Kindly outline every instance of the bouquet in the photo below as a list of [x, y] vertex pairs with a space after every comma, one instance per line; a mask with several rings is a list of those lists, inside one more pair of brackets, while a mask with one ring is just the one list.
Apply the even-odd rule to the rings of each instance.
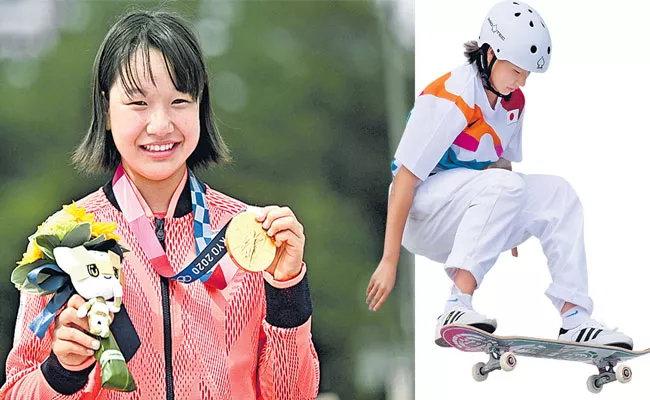
[[121, 262], [127, 249], [118, 244], [119, 238], [115, 233], [116, 223], [94, 222], [94, 215], [79, 207], [73, 202], [48, 218], [29, 239], [27, 250], [12, 273], [11, 279], [17, 289], [39, 295], [55, 294], [42, 313], [30, 324], [30, 328], [39, 338], [43, 338], [59, 309], [63, 307], [75, 292], [88, 301], [76, 313], [81, 318], [88, 317], [90, 334], [100, 340], [100, 347], [94, 354], [101, 367], [102, 387], [127, 392], [135, 390], [135, 382], [129, 371], [124, 357], [109, 327], [111, 323], [110, 312], [116, 313], [120, 311], [122, 299], [122, 285]]

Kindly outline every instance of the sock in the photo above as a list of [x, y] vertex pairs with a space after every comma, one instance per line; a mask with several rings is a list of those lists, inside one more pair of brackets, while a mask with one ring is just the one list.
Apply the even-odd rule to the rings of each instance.
[[445, 308], [445, 312], [453, 308], [461, 306], [461, 307], [473, 310], [472, 301], [473, 296], [469, 294], [463, 293], [459, 290], [455, 284], [452, 288], [451, 294], [446, 303]]
[[568, 330], [572, 329], [578, 326], [586, 321], [592, 317], [589, 314], [585, 309], [579, 306], [575, 306], [565, 312], [561, 315], [562, 319], [562, 328]]

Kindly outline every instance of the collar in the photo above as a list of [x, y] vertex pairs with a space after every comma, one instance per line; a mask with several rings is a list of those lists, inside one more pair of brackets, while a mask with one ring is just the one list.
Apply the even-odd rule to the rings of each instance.
[[[185, 184], [179, 196], [173, 216], [175, 218], [179, 218], [191, 213], [192, 211], [192, 206], [190, 186], [190, 180], [186, 178]], [[103, 191], [111, 205], [121, 212], [120, 208], [115, 197], [112, 186], [112, 177], [103, 187]], [[199, 181], [199, 183], [206, 191], [206, 186], [203, 182]]]

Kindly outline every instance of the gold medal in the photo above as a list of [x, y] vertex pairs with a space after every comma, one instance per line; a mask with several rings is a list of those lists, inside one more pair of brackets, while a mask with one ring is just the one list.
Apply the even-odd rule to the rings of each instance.
[[235, 264], [240, 268], [250, 272], [258, 272], [263, 271], [269, 268], [275, 258], [277, 249], [272, 238], [268, 236], [261, 223], [256, 220], [256, 213], [250, 211], [237, 214], [231, 221], [225, 233], [225, 243], [227, 250]]

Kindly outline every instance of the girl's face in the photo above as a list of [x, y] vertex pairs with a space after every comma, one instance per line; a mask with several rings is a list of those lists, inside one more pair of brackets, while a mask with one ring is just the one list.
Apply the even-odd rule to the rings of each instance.
[[[497, 60], [493, 67], [490, 79], [492, 85], [500, 94], [507, 95], [519, 88], [525, 85], [529, 72], [520, 68], [506, 60]], [[493, 50], [489, 48], [489, 54], [488, 59], [490, 60], [494, 55]]]
[[127, 94], [118, 75], [115, 83], [110, 90], [107, 129], [111, 130], [115, 145], [121, 156], [122, 163], [126, 171], [135, 182], [143, 181], [163, 181], [170, 178], [174, 179], [184, 174], [187, 160], [197, 146], [200, 134], [199, 113], [199, 104], [188, 94], [177, 91], [169, 75], [162, 52], [150, 49], [150, 61], [151, 77], [143, 61], [143, 55], [140, 51], [133, 61], [133, 70], [143, 91]]

